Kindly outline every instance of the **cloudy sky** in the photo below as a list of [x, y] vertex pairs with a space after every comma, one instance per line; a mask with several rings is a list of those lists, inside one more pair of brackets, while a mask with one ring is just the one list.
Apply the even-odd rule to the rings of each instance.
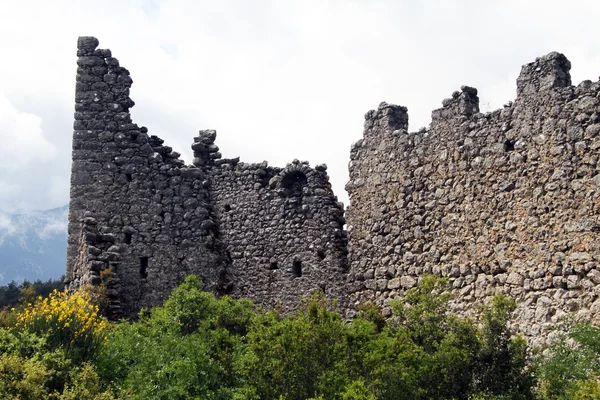
[[283, 166], [295, 158], [328, 165], [335, 192], [344, 202], [350, 144], [361, 138], [363, 115], [382, 101], [408, 106], [411, 131], [429, 124], [431, 111], [463, 83], [479, 88], [482, 111], [490, 111], [513, 99], [520, 66], [556, 49], [571, 59], [573, 83], [600, 76], [600, 1], [555, 1], [365, 0], [214, 1], [124, 0], [39, 1], [1, 0], [0, 13], [0, 210], [10, 211], [54, 208], [68, 203], [70, 160], [77, 36], [94, 35], [130, 70], [134, 82], [131, 96], [137, 104], [132, 110], [134, 121], [159, 136], [191, 162], [190, 144], [199, 129], [217, 129], [217, 142], [225, 158], [239, 156], [248, 163], [268, 160], [271, 165]]

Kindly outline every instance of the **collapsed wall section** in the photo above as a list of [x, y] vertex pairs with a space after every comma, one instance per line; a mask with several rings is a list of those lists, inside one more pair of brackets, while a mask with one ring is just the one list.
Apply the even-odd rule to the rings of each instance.
[[223, 261], [213, 228], [211, 209], [205, 174], [201, 169], [185, 166], [179, 155], [155, 136], [148, 136], [147, 129], [132, 122], [129, 110], [134, 104], [128, 95], [132, 81], [127, 70], [120, 66], [109, 50], [96, 49], [99, 40], [91, 37], [81, 37], [78, 41], [78, 49], [75, 115], [73, 143], [68, 246], [66, 281], [72, 290], [87, 284], [99, 284], [107, 270], [111, 271], [108, 281], [109, 313], [115, 317], [132, 315], [142, 307], [149, 307], [159, 304], [186, 275], [193, 273], [199, 275], [209, 290], [218, 287]]
[[599, 316], [600, 252], [600, 111], [599, 104], [600, 82], [585, 81], [577, 87], [570, 86], [569, 62], [562, 54], [552, 53], [524, 66], [517, 82], [518, 95], [515, 101], [492, 113], [479, 114], [477, 90], [466, 86], [443, 102], [443, 108], [433, 111], [430, 129], [407, 133], [408, 116], [405, 108], [382, 103], [379, 108], [366, 114], [364, 136], [351, 149], [348, 221], [351, 299], [357, 303], [373, 299], [389, 313], [388, 299], [400, 296], [415, 285], [424, 273], [447, 277], [456, 295], [454, 310], [469, 314], [474, 305], [502, 292], [518, 300], [514, 329], [533, 337], [548, 334], [547, 327], [569, 311], [587, 318]]

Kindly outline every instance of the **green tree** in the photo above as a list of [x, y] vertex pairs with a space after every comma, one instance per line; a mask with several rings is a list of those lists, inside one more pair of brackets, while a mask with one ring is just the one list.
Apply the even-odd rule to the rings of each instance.
[[233, 300], [227, 297], [218, 300], [211, 294], [202, 291], [201, 282], [194, 276], [190, 276], [172, 294], [163, 307], [157, 307], [150, 312], [140, 312], [140, 321], [132, 323], [121, 322], [109, 334], [107, 344], [100, 353], [97, 362], [99, 374], [105, 385], [113, 382], [116, 388], [133, 392], [138, 399], [185, 399], [192, 398], [215, 399], [228, 399], [233, 397], [240, 384], [237, 364], [247, 323], [254, 313], [252, 303], [247, 300]]
[[483, 392], [493, 395], [507, 395], [514, 399], [533, 399], [533, 388], [535, 384], [532, 372], [529, 368], [531, 364], [528, 356], [526, 343], [522, 337], [513, 337], [509, 329], [508, 324], [511, 315], [516, 308], [515, 301], [501, 294], [493, 296], [491, 307], [482, 309], [482, 320], [483, 326], [481, 334], [482, 340], [478, 355], [478, 364], [476, 376], [477, 388]]
[[373, 360], [371, 369], [376, 375], [374, 382], [380, 382], [380, 387], [376, 391], [377, 397], [383, 399], [395, 399], [464, 398], [471, 392], [473, 371], [475, 367], [475, 356], [479, 346], [477, 331], [472, 321], [461, 319], [449, 313], [449, 301], [451, 296], [447, 288], [447, 280], [427, 275], [420, 280], [418, 287], [408, 291], [402, 299], [391, 302], [394, 318], [380, 336], [382, 354]]
[[568, 321], [558, 327], [558, 340], [546, 351], [550, 354], [541, 362], [540, 370], [541, 380], [541, 393], [544, 398], [570, 399], [577, 397], [582, 399], [596, 397], [584, 397], [598, 395], [597, 386], [592, 385], [600, 375], [600, 329], [584, 322]]
[[244, 359], [244, 372], [247, 376], [247, 383], [260, 399], [273, 399], [284, 398], [288, 400], [303, 400], [321, 395], [328, 399], [333, 398], [345, 387], [348, 381], [346, 368], [347, 336], [347, 327], [337, 312], [330, 311], [323, 293], [319, 292], [309, 298], [295, 315], [284, 317], [273, 311], [256, 315], [252, 322], [247, 336], [248, 342], [248, 351]]

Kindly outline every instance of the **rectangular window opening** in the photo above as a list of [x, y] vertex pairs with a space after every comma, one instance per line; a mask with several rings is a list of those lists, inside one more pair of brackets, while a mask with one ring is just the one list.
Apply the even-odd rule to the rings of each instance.
[[300, 261], [296, 260], [294, 260], [292, 267], [292, 272], [295, 277], [301, 277], [302, 275], [302, 264]]
[[147, 257], [140, 257], [140, 270], [139, 270], [141, 278], [146, 279], [148, 274], [147, 271], [149, 260], [149, 258]]

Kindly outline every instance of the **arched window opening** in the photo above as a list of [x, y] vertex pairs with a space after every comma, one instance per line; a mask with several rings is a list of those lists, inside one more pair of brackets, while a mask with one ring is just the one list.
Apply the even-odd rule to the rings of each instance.
[[307, 183], [307, 177], [303, 172], [299, 171], [293, 171], [288, 173], [282, 178], [281, 183], [281, 188], [285, 189], [287, 197], [301, 197], [302, 195], [303, 188]]

